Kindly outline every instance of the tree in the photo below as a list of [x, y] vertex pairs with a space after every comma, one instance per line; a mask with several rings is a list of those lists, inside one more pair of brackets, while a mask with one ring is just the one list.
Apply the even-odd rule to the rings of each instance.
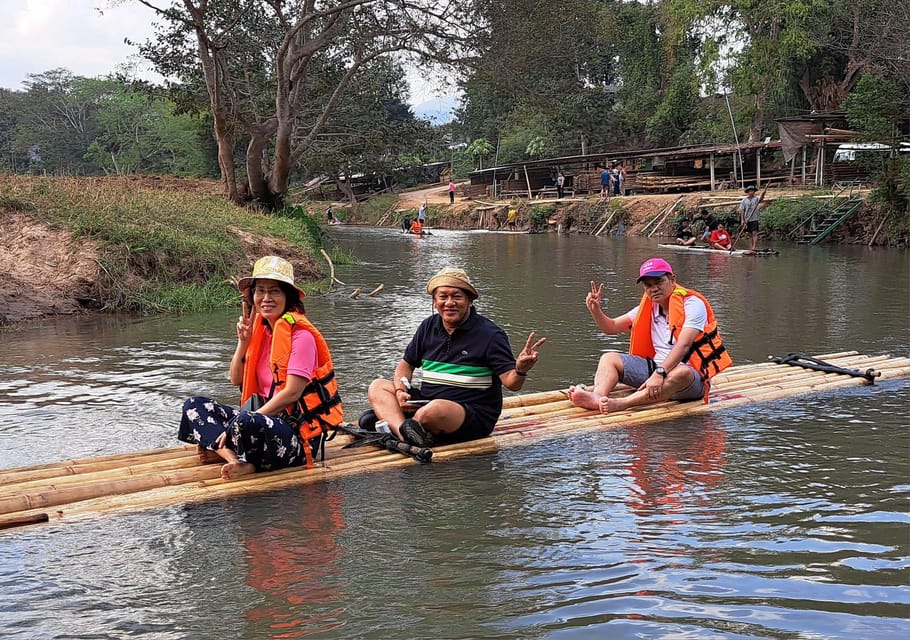
[[465, 96], [457, 114], [465, 139], [482, 138], [515, 142], [500, 146], [500, 160], [525, 154], [527, 144], [534, 135], [545, 138], [547, 147], [554, 152], [573, 152], [591, 140], [600, 142], [612, 136], [612, 109], [615, 74], [612, 44], [606, 33], [600, 3], [589, 0], [567, 0], [559, 3], [527, 2], [523, 0], [478, 1], [478, 20], [488, 32], [476, 61], [460, 85]]
[[[395, 54], [407, 53], [421, 59], [449, 62], [466, 57], [473, 40], [463, 25], [471, 25], [468, 0], [345, 0], [330, 2], [275, 0], [174, 0], [166, 7], [147, 0], [137, 0], [157, 12], [164, 21], [154, 41], [145, 43], [141, 50], [166, 77], [176, 75], [188, 79], [201, 74], [210, 104], [224, 189], [229, 198], [238, 202], [249, 198], [270, 209], [281, 205], [293, 170], [312, 147], [338, 109], [355, 78], [374, 61]], [[238, 186], [239, 174], [235, 165], [235, 142], [246, 140], [243, 162], [246, 175], [247, 195]]]
[[492, 144], [485, 138], [478, 138], [469, 145], [466, 150], [468, 154], [474, 158], [479, 169], [483, 170], [483, 159], [491, 155], [495, 150]]
[[85, 153], [86, 159], [91, 160], [107, 173], [125, 174], [134, 173], [150, 173], [198, 176], [211, 175], [212, 169], [205, 146], [200, 143], [202, 118], [195, 114], [176, 114], [174, 102], [148, 91], [139, 91], [123, 81], [110, 79], [93, 81], [98, 94], [97, 119], [97, 134]]
[[61, 174], [74, 174], [97, 173], [98, 167], [84, 159], [84, 154], [97, 132], [97, 123], [94, 118], [98, 104], [97, 91], [91, 80], [73, 74], [66, 69], [58, 68], [39, 74], [30, 74], [25, 83], [27, 89], [21, 101], [22, 108], [12, 146], [17, 153], [27, 156], [32, 170]]
[[23, 93], [0, 88], [0, 170], [12, 173], [23, 171], [28, 167], [28, 160], [26, 154], [16, 150], [14, 144], [15, 134], [23, 109]]

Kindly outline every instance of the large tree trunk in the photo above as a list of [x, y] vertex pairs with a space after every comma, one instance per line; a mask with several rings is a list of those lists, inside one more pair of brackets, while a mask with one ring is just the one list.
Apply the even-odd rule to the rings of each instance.
[[250, 141], [247, 148], [246, 163], [250, 195], [252, 199], [268, 210], [274, 210], [282, 207], [284, 190], [275, 190], [271, 183], [268, 167], [268, 150], [269, 142], [275, 131], [275, 120], [271, 119], [265, 123], [249, 127]]
[[184, 0], [184, 5], [191, 16], [197, 43], [197, 49], [210, 102], [214, 122], [213, 128], [218, 150], [218, 160], [225, 196], [231, 201], [239, 204], [241, 199], [237, 187], [235, 167], [233, 158], [234, 138], [233, 124], [228, 117], [228, 109], [224, 99], [225, 83], [225, 68], [219, 57], [218, 50], [212, 46], [207, 36], [204, 18], [204, 8], [197, 7], [189, 0]]
[[233, 156], [234, 140], [232, 127], [228, 123], [223, 113], [219, 114], [213, 112], [214, 118], [214, 130], [218, 151], [218, 161], [224, 193], [229, 200], [240, 205], [241, 199], [237, 188], [236, 175]]

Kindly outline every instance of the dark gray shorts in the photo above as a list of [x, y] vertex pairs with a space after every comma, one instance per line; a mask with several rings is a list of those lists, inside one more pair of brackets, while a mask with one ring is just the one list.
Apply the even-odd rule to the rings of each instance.
[[746, 230], [749, 232], [758, 231], [759, 229], [759, 221], [755, 220], [753, 221], [748, 221], [746, 224]]
[[[620, 381], [637, 389], [646, 381], [653, 371], [654, 365], [649, 366], [649, 360], [645, 358], [628, 354], [620, 354], [623, 367], [623, 375]], [[694, 375], [694, 381], [686, 388], [671, 396], [670, 400], [692, 400], [704, 398], [705, 387], [699, 373], [686, 363], [682, 363], [677, 366], [685, 366], [692, 370]]]

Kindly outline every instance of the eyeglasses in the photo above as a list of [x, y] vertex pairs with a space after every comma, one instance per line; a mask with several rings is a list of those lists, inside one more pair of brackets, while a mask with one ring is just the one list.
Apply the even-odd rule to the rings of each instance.
[[267, 295], [273, 298], [284, 295], [284, 291], [279, 287], [274, 287], [264, 288], [256, 287], [254, 290], [254, 296], [263, 297]]

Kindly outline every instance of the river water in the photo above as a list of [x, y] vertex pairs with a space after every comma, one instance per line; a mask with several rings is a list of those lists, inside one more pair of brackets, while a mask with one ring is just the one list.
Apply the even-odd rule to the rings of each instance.
[[[0, 533], [0, 635], [4, 638], [559, 638], [910, 638], [910, 516], [910, 447], [907, 435], [910, 381], [906, 379], [730, 409], [664, 423], [575, 435], [457, 461], [404, 468], [270, 493]], [[907, 252], [785, 245], [774, 259], [660, 251], [647, 239], [436, 231], [424, 240], [369, 228], [335, 227], [331, 233], [361, 261], [338, 269], [342, 292], [307, 299], [308, 313], [331, 341], [349, 419], [366, 409], [365, 388], [373, 376], [390, 374], [413, 330], [432, 308], [423, 288], [429, 276], [444, 264], [466, 267], [482, 293], [477, 307], [507, 330], [517, 351], [531, 329], [549, 338], [524, 391], [542, 391], [590, 381], [600, 351], [626, 348], [628, 338], [599, 336], [582, 302], [591, 280], [606, 282], [606, 310], [622, 314], [638, 300], [637, 267], [652, 254], [669, 258], [683, 282], [710, 298], [737, 365], [797, 351], [814, 354], [848, 351], [909, 354], [910, 262]], [[0, 468], [173, 445], [182, 398], [200, 393], [233, 400], [226, 377], [235, 313], [142, 319], [114, 317], [47, 320], [19, 333], [0, 335]], [[368, 291], [385, 285], [377, 297], [349, 297], [354, 286]]]

